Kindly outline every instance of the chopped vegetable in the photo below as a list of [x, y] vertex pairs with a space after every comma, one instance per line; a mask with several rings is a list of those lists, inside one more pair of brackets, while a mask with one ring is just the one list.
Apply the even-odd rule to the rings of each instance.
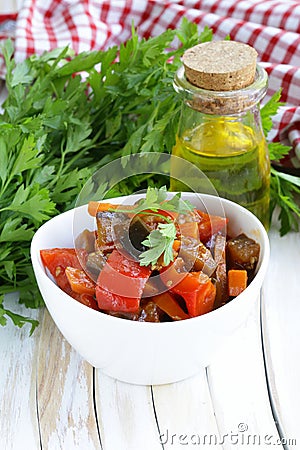
[[158, 323], [161, 322], [161, 315], [162, 317], [161, 311], [157, 304], [153, 301], [152, 300], [141, 306], [140, 312], [136, 320], [144, 322], [154, 322]]
[[78, 237], [75, 242], [75, 247], [78, 248], [83, 249], [88, 253], [93, 252], [95, 249], [95, 241], [96, 239], [95, 232], [92, 232], [86, 229], [78, 236]]
[[176, 321], [179, 320], [183, 320], [189, 318], [189, 315], [185, 312], [184, 311], [175, 299], [170, 293], [171, 292], [164, 292], [164, 293], [157, 295], [152, 298], [152, 301], [163, 311], [171, 318]]
[[83, 249], [77, 250], [70, 248], [55, 248], [53, 249], [49, 249], [41, 250], [40, 254], [44, 265], [49, 270], [51, 274], [54, 278], [58, 286], [69, 294], [73, 293], [65, 272], [67, 267], [72, 267], [75, 269], [82, 269], [82, 262], [79, 261], [77, 254], [77, 252], [80, 256], [81, 261], [86, 261], [87, 254]]
[[180, 224], [180, 232], [182, 236], [192, 239], [198, 242], [199, 242], [199, 226], [197, 222], [196, 221], [192, 221], [190, 222], [186, 221]]
[[88, 205], [88, 213], [92, 216], [96, 217], [97, 213], [99, 212], [103, 212], [112, 211], [118, 208], [120, 206], [110, 203], [102, 202], [90, 201]]
[[97, 212], [96, 216], [97, 220], [97, 240], [98, 248], [102, 250], [102, 251], [109, 250], [112, 248], [114, 240], [114, 236], [113, 223], [116, 219], [114, 213], [107, 211], [100, 211], [102, 212]]
[[247, 286], [247, 271], [245, 270], [240, 270], [232, 269], [228, 271], [228, 290], [229, 296], [235, 297], [245, 290]]
[[103, 268], [107, 260], [107, 258], [102, 251], [99, 250], [94, 252], [89, 253], [87, 258], [86, 265], [86, 269], [89, 275], [92, 279], [96, 281], [98, 277], [100, 272]]
[[194, 317], [205, 314], [212, 311], [214, 304], [216, 292], [216, 289], [210, 278], [200, 273], [191, 272], [186, 274], [182, 281], [175, 285], [171, 290], [173, 292], [180, 295], [185, 301], [188, 312], [190, 317]]
[[151, 272], [150, 268], [140, 266], [139, 263], [129, 258], [117, 250], [113, 250], [98, 277], [96, 289], [96, 298], [100, 309], [106, 310], [119, 311], [136, 312], [139, 308], [140, 302], [143, 292], [144, 287], [149, 277]]
[[212, 256], [211, 252], [201, 241], [189, 238], [182, 234], [181, 238], [180, 257], [184, 260], [186, 268], [190, 270], [199, 271], [203, 271], [206, 275], [211, 276], [214, 272], [216, 268], [216, 263]]
[[216, 295], [214, 307], [216, 308], [227, 302], [228, 298], [227, 274], [226, 257], [226, 237], [220, 234], [218, 234], [215, 239], [214, 248], [214, 259], [217, 265], [215, 273], [215, 277]]
[[129, 239], [134, 248], [140, 251], [145, 251], [146, 248], [143, 242], [148, 236], [151, 232], [151, 228], [150, 227], [145, 221], [143, 216], [136, 215], [132, 220], [129, 227]]
[[88, 307], [98, 311], [99, 310], [97, 302], [95, 299], [96, 298], [92, 295], [88, 294], [83, 293], [85, 294], [81, 294], [77, 300], [81, 303]]
[[197, 212], [199, 219], [199, 223], [198, 227], [199, 231], [200, 239], [203, 243], [207, 243], [213, 234], [220, 232], [225, 232], [227, 223], [228, 223], [228, 219], [222, 217], [210, 215], [204, 212], [197, 210]]
[[181, 242], [179, 239], [175, 239], [173, 243], [173, 249], [177, 254], [179, 250], [180, 250]]
[[84, 271], [73, 267], [66, 267], [65, 272], [67, 278], [71, 288], [75, 293], [82, 294], [88, 294], [92, 296], [96, 295], [95, 294], [95, 289], [96, 285], [87, 275]]
[[252, 239], [242, 233], [234, 238], [228, 240], [227, 245], [226, 251], [229, 269], [243, 269], [248, 271], [251, 280], [254, 275], [255, 269], [258, 261], [260, 252], [260, 248], [259, 244]]

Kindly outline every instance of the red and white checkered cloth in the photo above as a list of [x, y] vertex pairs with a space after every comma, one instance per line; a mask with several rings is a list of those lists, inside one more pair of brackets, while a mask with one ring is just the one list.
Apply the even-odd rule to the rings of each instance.
[[[287, 103], [281, 108], [275, 119], [275, 125], [268, 138], [274, 140], [278, 140], [293, 146], [290, 154], [284, 161], [285, 166], [300, 169], [300, 1], [284, 0], [173, 0], [167, 1], [150, 0], [25, 0], [16, 18], [15, 29], [15, 56], [18, 61], [34, 53], [40, 54], [45, 50], [69, 45], [77, 52], [96, 49], [105, 49], [112, 45], [119, 44], [131, 36], [132, 21], [142, 38], [157, 35], [169, 28], [178, 27], [184, 16], [198, 24], [199, 30], [207, 26], [213, 29], [215, 39], [222, 39], [228, 35], [234, 40], [249, 44], [257, 50], [260, 62], [266, 69], [269, 75], [269, 96], [282, 87], [282, 101]], [[5, 36], [4, 27], [13, 17], [7, 18], [3, 22], [0, 15], [0, 39]]]

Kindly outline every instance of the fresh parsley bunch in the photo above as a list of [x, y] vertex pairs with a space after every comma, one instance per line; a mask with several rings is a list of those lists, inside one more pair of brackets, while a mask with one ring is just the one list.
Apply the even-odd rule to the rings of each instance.
[[[13, 313], [3, 302], [4, 294], [15, 291], [20, 292], [20, 302], [31, 308], [38, 308], [42, 303], [32, 269], [29, 252], [32, 236], [40, 225], [54, 215], [73, 207], [77, 197], [84, 184], [96, 170], [110, 161], [129, 154], [149, 151], [170, 152], [175, 141], [180, 109], [180, 101], [172, 86], [174, 74], [181, 64], [180, 57], [187, 48], [212, 39], [212, 31], [206, 28], [199, 36], [197, 25], [184, 19], [179, 30], [167, 30], [159, 36], [141, 40], [132, 28], [132, 37], [127, 42], [104, 51], [86, 52], [76, 55], [68, 48], [52, 50], [40, 56], [34, 55], [19, 64], [14, 61], [12, 43], [8, 40], [3, 48], [7, 73], [6, 78], [7, 96], [0, 119], [0, 322], [4, 326], [8, 317], [18, 326], [30, 321], [33, 332], [36, 322]], [[281, 233], [285, 233], [296, 226], [300, 211], [294, 197], [299, 191], [299, 178], [280, 173], [272, 169], [271, 202], [272, 212], [276, 205], [280, 207]], [[141, 187], [165, 185], [166, 181], [162, 176], [145, 174], [133, 177], [121, 183], [111, 191], [110, 195], [129, 194]], [[272, 125], [271, 118], [279, 106], [279, 93], [261, 111], [266, 134]], [[282, 145], [270, 146], [272, 158], [277, 160], [288, 151]]]
[[[270, 213], [271, 221], [274, 214], [275, 208], [278, 207], [279, 211], [280, 233], [282, 237], [291, 230], [298, 230], [298, 226], [300, 214], [299, 201], [296, 199], [300, 192], [300, 177], [291, 175], [277, 170], [273, 167], [271, 169], [271, 190]], [[272, 117], [278, 112], [278, 108], [284, 104], [280, 102], [281, 89], [272, 96], [272, 97], [261, 109], [261, 115], [263, 128], [266, 138], [272, 127]], [[269, 142], [268, 145], [271, 162], [277, 162], [290, 151], [290, 147], [284, 145], [279, 142]]]

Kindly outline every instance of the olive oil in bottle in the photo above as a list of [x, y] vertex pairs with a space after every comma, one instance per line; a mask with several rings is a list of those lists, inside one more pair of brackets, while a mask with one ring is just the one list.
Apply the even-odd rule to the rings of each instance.
[[[241, 87], [238, 82], [238, 89], [229, 89], [234, 78], [234, 72], [228, 83], [222, 81], [222, 86], [228, 90], [217, 91], [193, 85], [187, 79], [183, 68], [179, 69], [174, 80], [174, 87], [183, 97], [181, 116], [176, 142], [171, 154], [183, 158], [196, 166], [206, 175], [220, 196], [236, 202], [253, 212], [268, 229], [269, 220], [270, 162], [266, 142], [262, 129], [259, 108], [259, 102], [266, 92], [267, 84], [267, 75], [263, 69], [255, 66], [254, 81], [248, 86]], [[188, 190], [186, 184], [180, 181], [180, 162], [176, 158], [171, 170], [171, 189], [177, 191]], [[230, 42], [230, 49], [236, 43], [229, 41], [222, 41], [222, 55]], [[201, 186], [202, 181], [200, 178], [196, 188], [200, 192], [205, 192], [205, 186]], [[227, 71], [233, 71], [232, 64], [228, 62]], [[203, 83], [210, 83], [208, 87], [212, 86], [211, 77]], [[224, 80], [224, 66], [219, 74]], [[204, 45], [207, 53], [207, 45], [211, 42]], [[220, 86], [220, 82], [213, 86]], [[213, 70], [209, 65], [209, 71]], [[239, 78], [243, 72], [239, 72]]]

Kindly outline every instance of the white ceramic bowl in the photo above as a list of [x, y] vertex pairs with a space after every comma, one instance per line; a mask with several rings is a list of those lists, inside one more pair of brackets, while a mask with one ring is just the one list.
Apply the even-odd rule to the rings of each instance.
[[[40, 257], [40, 250], [56, 247], [74, 247], [73, 229], [74, 213], [76, 220], [76, 234], [85, 228], [95, 229], [94, 218], [88, 215], [86, 205], [57, 216], [45, 223], [35, 234], [31, 246], [31, 257], [36, 278], [46, 305], [54, 321], [64, 336], [83, 358], [106, 374], [123, 381], [136, 384], [161, 384], [179, 381], [195, 374], [202, 368], [208, 365], [215, 354], [245, 321], [257, 301], [266, 272], [270, 253], [267, 233], [258, 219], [249, 211], [230, 201], [221, 199], [225, 214], [229, 219], [229, 229], [231, 234], [236, 235], [243, 232], [257, 241], [261, 248], [257, 274], [245, 291], [226, 305], [205, 315], [177, 322], [155, 323], [137, 322], [113, 317], [86, 307], [66, 294], [47, 276]], [[209, 213], [220, 214], [220, 198], [208, 195], [200, 195]], [[199, 194], [188, 193], [183, 196], [197, 205]], [[114, 199], [114, 203], [122, 203], [125, 197]], [[133, 196], [133, 203], [137, 198]]]

